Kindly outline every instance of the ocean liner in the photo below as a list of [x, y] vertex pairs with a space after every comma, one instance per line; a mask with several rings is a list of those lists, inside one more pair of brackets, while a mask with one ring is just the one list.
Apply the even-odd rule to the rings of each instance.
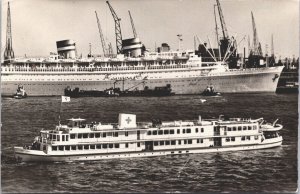
[[247, 150], [271, 148], [281, 146], [282, 142], [282, 136], [277, 132], [282, 129], [282, 125], [276, 123], [277, 120], [272, 124], [264, 122], [263, 118], [257, 119], [248, 119], [234, 118], [227, 120], [221, 115], [218, 119], [213, 119], [203, 120], [200, 115], [198, 120], [182, 121], [175, 121], [163, 122], [156, 119], [151, 122], [136, 123], [136, 115], [123, 113], [119, 115], [119, 122], [114, 124], [95, 123], [85, 124], [85, 119], [77, 118], [68, 119], [68, 125], [59, 125], [54, 129], [41, 130], [40, 135], [36, 137], [31, 145], [25, 145], [22, 147], [14, 147], [15, 158], [19, 161], [66, 161], [89, 160], [96, 160], [118, 158], [145, 157], [151, 157], [156, 156], [216, 152]]
[[[137, 36], [132, 19], [130, 14], [134, 34], [134, 38], [126, 39], [122, 39], [120, 24], [120, 20], [111, 6], [108, 1], [107, 3], [112, 13], [115, 23], [117, 49], [117, 53], [113, 57], [112, 52], [108, 52], [101, 28], [97, 13], [96, 14], [101, 41], [103, 49], [103, 56], [100, 57], [94, 56], [90, 53], [88, 58], [76, 57], [76, 46], [74, 40], [65, 40], [56, 42], [58, 54], [53, 54], [46, 58], [15, 58], [12, 46], [11, 28], [10, 19], [10, 9], [8, 6], [8, 16], [6, 48], [4, 55], [5, 62], [1, 66], [1, 92], [2, 96], [11, 96], [20, 85], [26, 89], [28, 96], [44, 96], [63, 95], [65, 87], [78, 88], [82, 90], [92, 90], [103, 91], [109, 88], [116, 87], [126, 89], [131, 88], [137, 90], [142, 90], [145, 84], [151, 89], [158, 87], [163, 87], [169, 84], [175, 94], [199, 94], [205, 90], [208, 86], [212, 86], [218, 91], [222, 93], [243, 92], [275, 92], [279, 77], [283, 68], [281, 67], [268, 67], [267, 65], [261, 68], [245, 68], [245, 66], [239, 64], [240, 58], [237, 53], [237, 45], [235, 40], [231, 39], [227, 32], [226, 26], [219, 1], [217, 0], [218, 7], [223, 36], [219, 41], [219, 49], [208, 49], [205, 43], [199, 45], [198, 51], [192, 50], [183, 50], [171, 51], [165, 43], [154, 52], [148, 52]], [[178, 35], [181, 42], [181, 35]], [[208, 58], [205, 56], [209, 54]]]
[[77, 59], [57, 59], [53, 58], [43, 59], [39, 61], [36, 59], [16, 60], [12, 63], [1, 66], [1, 91], [3, 96], [11, 96], [20, 84], [26, 89], [28, 96], [41, 96], [64, 95], [64, 89], [68, 86], [72, 88], [78, 87], [84, 90], [104, 90], [112, 87], [137, 88], [142, 91], [144, 82], [150, 88], [160, 87], [170, 84], [174, 93], [179, 94], [198, 94], [204, 91], [208, 86], [213, 85], [216, 90], [223, 93], [238, 92], [275, 92], [279, 77], [283, 67], [250, 68], [244, 69], [229, 69], [227, 63], [217, 62], [204, 62], [192, 51], [181, 52], [177, 51], [173, 52], [151, 53], [146, 56], [137, 58], [127, 57], [123, 55], [113, 58]]

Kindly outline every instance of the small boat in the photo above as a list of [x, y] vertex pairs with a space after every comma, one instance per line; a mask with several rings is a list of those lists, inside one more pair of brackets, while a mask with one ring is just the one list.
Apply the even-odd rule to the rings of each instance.
[[136, 115], [120, 113], [118, 123], [111, 123], [93, 122], [88, 125], [83, 118], [70, 118], [66, 124], [60, 124], [52, 129], [42, 129], [31, 145], [18, 146], [14, 147], [14, 152], [16, 160], [20, 162], [42, 161], [47, 162], [96, 160], [122, 158], [149, 157], [167, 155], [195, 154], [212, 152], [239, 151], [261, 149], [277, 147], [282, 145], [283, 137], [277, 132], [282, 129], [282, 125], [276, 124], [276, 120], [273, 124], [263, 124], [263, 118], [254, 120], [250, 119], [235, 118], [227, 119], [222, 115], [215, 119], [202, 119], [200, 115], [198, 119], [192, 120], [162, 121], [159, 119], [154, 119], [149, 122], [136, 122]]
[[213, 86], [207, 86], [207, 87], [201, 94], [201, 95], [206, 96], [221, 96], [221, 93], [215, 91]]
[[13, 98], [18, 99], [26, 98], [27, 96], [27, 94], [23, 86], [18, 86], [18, 88], [16, 92], [13, 96]]
[[203, 103], [207, 101], [206, 99], [200, 99], [201, 103]]
[[171, 86], [172, 85], [168, 84], [166, 86], [158, 87], [153, 88], [155, 89], [151, 89], [147, 86], [145, 86], [143, 90], [133, 89], [132, 91], [131, 88], [130, 88], [123, 91], [119, 88], [114, 88], [112, 87], [108, 89], [102, 91], [96, 90], [81, 90], [77, 87], [73, 90], [69, 87], [65, 88], [64, 94], [65, 96], [69, 96], [73, 98], [84, 97], [113, 97], [118, 96], [122, 97], [127, 96], [125, 97], [134, 96], [142, 96], [146, 97], [147, 96], [149, 97], [154, 96], [152, 97], [158, 96], [156, 97], [163, 96], [170, 96], [175, 94], [176, 93], [172, 92]]

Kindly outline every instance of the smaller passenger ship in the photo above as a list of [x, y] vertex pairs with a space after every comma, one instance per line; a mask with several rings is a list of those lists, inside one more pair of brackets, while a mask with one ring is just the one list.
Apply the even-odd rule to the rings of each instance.
[[41, 130], [40, 135], [35, 138], [31, 146], [14, 147], [15, 158], [19, 161], [71, 161], [94, 160], [118, 158], [144, 157], [166, 155], [172, 155], [198, 153], [217, 152], [260, 149], [269, 148], [281, 146], [283, 140], [278, 131], [282, 129], [282, 125], [276, 123], [277, 119], [273, 124], [265, 124], [262, 118], [254, 120], [250, 119], [233, 118], [226, 120], [221, 116], [217, 119], [202, 120], [200, 115], [198, 120], [162, 122], [156, 119], [151, 122], [136, 123], [136, 115], [132, 114], [119, 114], [119, 122], [114, 124], [93, 123], [89, 124], [85, 124], [85, 119], [77, 118], [68, 119], [68, 125], [63, 125], [59, 124], [55, 129], [49, 130]]

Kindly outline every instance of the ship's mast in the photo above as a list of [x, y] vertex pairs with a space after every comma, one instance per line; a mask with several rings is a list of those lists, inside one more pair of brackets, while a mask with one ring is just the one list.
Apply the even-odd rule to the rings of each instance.
[[120, 23], [121, 19], [119, 18], [114, 10], [110, 4], [109, 1], [106, 1], [106, 2], [108, 5], [112, 15], [115, 23], [115, 27], [116, 41], [117, 54], [121, 54], [122, 52], [122, 36]]
[[14, 58], [14, 52], [12, 46], [12, 39], [11, 22], [10, 5], [8, 1], [7, 19], [7, 24], [6, 41], [6, 45], [4, 53], [4, 60], [8, 60], [8, 61]]

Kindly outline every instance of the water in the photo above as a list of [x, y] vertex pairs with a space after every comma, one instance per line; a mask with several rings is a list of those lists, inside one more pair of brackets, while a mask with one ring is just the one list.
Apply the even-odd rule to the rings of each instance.
[[[2, 99], [2, 125], [1, 139], [2, 151], [1, 166], [2, 192], [9, 192], [136, 192], [255, 192], [292, 192], [297, 190], [297, 173], [298, 99], [298, 95], [256, 94], [227, 94], [221, 97], [180, 96], [162, 97], [92, 98], [71, 99], [71, 102], [60, 105], [60, 97], [45, 97], [41, 98], [35, 97], [20, 100], [10, 99]], [[160, 118], [165, 121], [170, 120], [196, 119], [200, 115], [204, 118], [217, 117], [221, 114], [230, 117], [246, 117], [257, 118], [262, 117], [271, 122], [278, 118], [284, 127], [281, 133], [284, 139], [282, 147], [262, 150], [171, 156], [166, 156], [147, 158], [115, 159], [99, 161], [63, 163], [16, 163], [13, 157], [13, 146], [30, 143], [42, 128], [53, 128], [58, 122], [59, 111], [61, 114], [61, 121], [73, 117], [85, 118], [89, 121], [117, 122], [119, 112], [137, 114], [137, 121], [149, 121], [153, 118]], [[207, 101], [202, 103], [204, 97]]]

